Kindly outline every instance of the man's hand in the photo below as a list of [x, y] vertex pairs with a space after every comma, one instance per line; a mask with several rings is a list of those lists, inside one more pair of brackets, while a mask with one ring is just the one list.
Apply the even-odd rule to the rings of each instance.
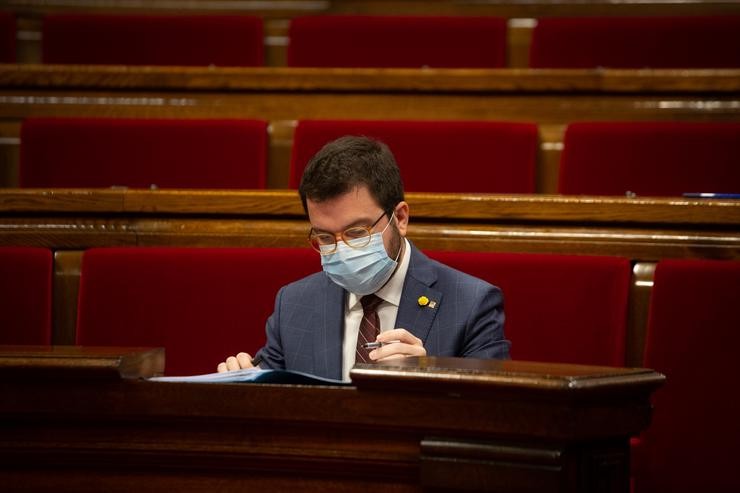
[[426, 356], [426, 351], [421, 340], [413, 335], [405, 329], [395, 329], [383, 332], [377, 336], [377, 341], [385, 344], [383, 346], [370, 352], [369, 356], [371, 360], [378, 361], [394, 359], [410, 356]]
[[224, 372], [241, 369], [255, 367], [252, 363], [252, 358], [250, 354], [243, 352], [239, 352], [236, 356], [232, 356], [228, 357], [225, 361], [218, 364], [217, 370], [219, 373]]

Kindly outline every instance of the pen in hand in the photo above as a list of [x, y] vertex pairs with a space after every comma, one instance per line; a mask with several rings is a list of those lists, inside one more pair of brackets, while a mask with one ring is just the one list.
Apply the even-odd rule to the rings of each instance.
[[377, 349], [389, 344], [402, 342], [398, 340], [391, 340], [393, 341], [383, 342], [378, 341], [372, 342], [364, 343], [362, 347], [367, 350]]
[[256, 355], [256, 356], [252, 358], [251, 363], [254, 367], [256, 367], [262, 362], [262, 358], [261, 355]]

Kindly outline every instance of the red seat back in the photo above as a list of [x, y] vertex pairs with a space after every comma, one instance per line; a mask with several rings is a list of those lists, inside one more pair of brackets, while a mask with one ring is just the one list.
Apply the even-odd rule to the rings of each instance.
[[560, 167], [559, 192], [566, 194], [623, 195], [629, 191], [641, 195], [669, 196], [690, 192], [716, 192], [737, 193], [740, 188], [740, 123], [646, 122], [582, 122], [569, 125], [566, 131]]
[[531, 193], [535, 191], [535, 174], [538, 146], [538, 133], [536, 124], [475, 121], [359, 121], [305, 120], [299, 122], [295, 132], [289, 186], [297, 189], [306, 163], [325, 144], [343, 135], [362, 135], [375, 138], [387, 144], [396, 157], [406, 190], [413, 192], [519, 193]]
[[625, 359], [625, 341], [628, 297], [631, 272], [629, 259], [617, 257], [576, 256], [539, 254], [480, 253], [466, 252], [427, 252], [431, 257], [457, 269], [483, 279], [501, 288], [503, 292], [506, 318], [505, 331], [507, 338], [512, 341], [511, 353], [512, 359], [598, 365], [623, 366]]
[[740, 68], [740, 16], [709, 17], [703, 16], [669, 17], [613, 17], [548, 18], [539, 19], [533, 31], [530, 49], [530, 66], [536, 68], [591, 68], [598, 67], [621, 68]]
[[0, 252], [0, 344], [27, 345], [47, 345], [51, 343], [52, 297], [52, 251], [43, 248], [23, 247], [1, 247]]
[[249, 120], [208, 120], [77, 118], [32, 118], [24, 121], [21, 131], [20, 180], [21, 187], [108, 187], [112, 186], [176, 188], [264, 188], [266, 183], [267, 141], [267, 125], [265, 121]]
[[14, 13], [0, 11], [0, 63], [15, 63], [16, 59], [16, 23]]
[[232, 15], [137, 15], [83, 14], [50, 14], [44, 17], [42, 31], [42, 59], [44, 63], [69, 64], [170, 65], [185, 66], [261, 66], [263, 62], [263, 26], [261, 18], [254, 16]]
[[238, 351], [246, 351], [253, 355], [265, 342], [265, 322], [273, 310], [276, 292], [284, 285], [321, 269], [319, 256], [308, 247], [300, 249], [136, 248], [91, 249], [85, 252], [82, 263], [77, 330], [77, 344], [89, 345], [165, 347], [166, 353], [166, 373], [172, 375], [193, 374], [213, 372], [220, 361]]
[[666, 374], [666, 384], [655, 392], [652, 423], [642, 437], [639, 457], [644, 460], [635, 479], [635, 492], [671, 491], [676, 493], [703, 491], [740, 491], [740, 478], [735, 469], [737, 462], [737, 448], [740, 441], [740, 401], [735, 393], [740, 366], [736, 351], [740, 344], [740, 309], [738, 305], [740, 290], [740, 262], [703, 260], [664, 260], [657, 264], [650, 308], [644, 365]]
[[293, 18], [289, 31], [290, 43], [288, 47], [287, 62], [289, 66], [300, 67], [420, 67], [453, 68], [493, 68], [506, 66], [506, 22], [503, 18], [486, 17], [387, 16], [310, 16]]

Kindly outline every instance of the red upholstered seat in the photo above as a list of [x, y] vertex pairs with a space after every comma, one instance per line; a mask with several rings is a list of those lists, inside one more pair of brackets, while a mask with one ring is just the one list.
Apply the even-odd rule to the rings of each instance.
[[0, 252], [0, 344], [31, 345], [47, 345], [51, 343], [52, 273], [52, 251], [43, 248], [23, 247], [1, 247]]
[[44, 63], [67, 64], [175, 65], [180, 66], [259, 66], [263, 64], [263, 26], [261, 18], [255, 16], [231, 15], [124, 15], [98, 14], [49, 14], [43, 18], [42, 37], [42, 58]]
[[15, 63], [16, 59], [16, 23], [14, 13], [0, 11], [0, 63]]
[[566, 131], [560, 166], [559, 191], [565, 194], [623, 195], [628, 191], [641, 195], [670, 196], [690, 192], [718, 192], [735, 193], [740, 191], [740, 123], [646, 122], [583, 122], [569, 125]]
[[413, 192], [521, 193], [535, 192], [535, 171], [538, 149], [538, 132], [536, 124], [477, 121], [357, 121], [305, 120], [299, 122], [295, 132], [289, 186], [297, 189], [303, 170], [310, 159], [325, 143], [344, 135], [365, 135], [385, 142], [393, 152], [399, 165], [406, 190]]
[[319, 256], [307, 247], [290, 249], [248, 248], [243, 249], [193, 248], [125, 248], [91, 249], [85, 252], [82, 263], [76, 343], [84, 345], [110, 345], [164, 347], [166, 351], [166, 374], [175, 375], [213, 372], [220, 361], [237, 351], [246, 351], [252, 354], [265, 343], [265, 321], [272, 312], [277, 291], [284, 285], [321, 269]]
[[740, 441], [740, 401], [736, 393], [740, 364], [737, 353], [740, 342], [740, 262], [703, 260], [664, 260], [657, 263], [649, 316], [644, 365], [665, 374], [667, 378], [665, 385], [654, 394], [654, 409], [651, 425], [642, 436], [639, 457], [642, 461], [635, 473], [635, 489], [637, 493], [667, 491], [678, 493], [704, 491], [721, 492], [740, 491], [740, 477], [737, 473], [737, 448]]
[[506, 317], [505, 334], [512, 342], [511, 353], [512, 359], [598, 365], [623, 366], [625, 359], [625, 341], [628, 297], [631, 273], [629, 260], [621, 257], [573, 256], [540, 254], [478, 253], [468, 252], [427, 252], [431, 257], [457, 269], [483, 279], [501, 288], [503, 292]]
[[506, 22], [503, 18], [487, 17], [388, 16], [329, 16], [296, 17], [290, 23], [287, 62], [289, 66], [300, 67], [404, 67], [489, 68], [504, 67], [506, 63]]
[[31, 118], [24, 121], [21, 131], [20, 180], [21, 187], [108, 187], [112, 186], [176, 188], [264, 188], [266, 183], [267, 125], [265, 121], [249, 120], [206, 120], [83, 118]]
[[599, 67], [622, 68], [740, 68], [740, 16], [687, 16], [683, 17], [605, 17], [545, 18], [539, 19], [533, 31], [530, 49], [530, 66], [536, 68], [588, 68]]

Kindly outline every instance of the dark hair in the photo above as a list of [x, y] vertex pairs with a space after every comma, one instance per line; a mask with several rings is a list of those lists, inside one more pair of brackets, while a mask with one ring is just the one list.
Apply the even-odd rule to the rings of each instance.
[[337, 197], [360, 185], [366, 185], [369, 192], [387, 214], [392, 212], [396, 205], [404, 199], [403, 186], [399, 169], [393, 155], [388, 146], [381, 142], [370, 138], [358, 136], [344, 136], [326, 144], [309, 162], [304, 171], [299, 188], [299, 192], [304, 209], [307, 213], [307, 199], [320, 202]]

